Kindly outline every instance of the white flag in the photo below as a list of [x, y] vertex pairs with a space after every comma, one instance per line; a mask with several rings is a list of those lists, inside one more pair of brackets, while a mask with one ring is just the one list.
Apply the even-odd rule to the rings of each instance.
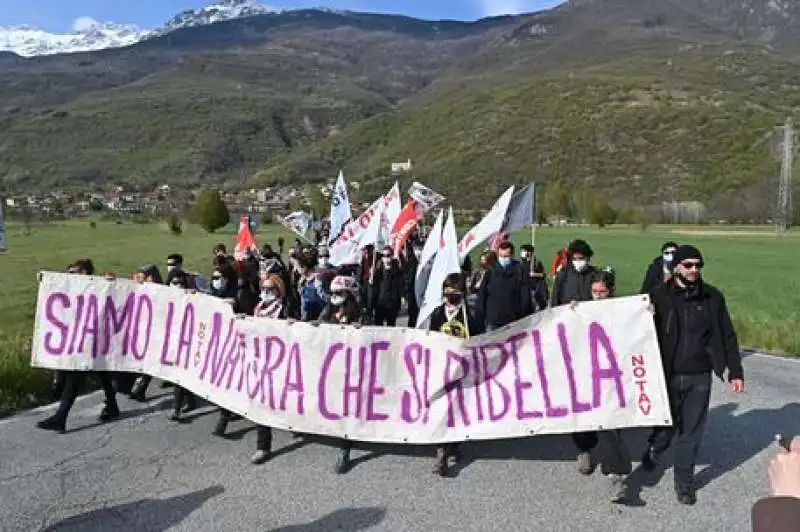
[[422, 184], [414, 181], [408, 191], [408, 195], [418, 203], [423, 209], [423, 211], [427, 211], [433, 208], [445, 200], [445, 197]]
[[343, 172], [340, 171], [335, 186], [331, 193], [331, 204], [330, 225], [329, 244], [333, 243], [342, 233], [345, 227], [352, 219], [351, 209], [347, 187], [344, 177]]
[[419, 308], [421, 308], [424, 301], [424, 297], [432, 269], [432, 262], [439, 249], [439, 242], [441, 238], [444, 211], [440, 210], [433, 226], [429, 232], [420, 256], [416, 274], [415, 287], [415, 297]]
[[[383, 205], [385, 213], [399, 195], [399, 189], [396, 183], [386, 195], [380, 197], [368, 208], [355, 219], [346, 225], [343, 232], [329, 248], [331, 265], [338, 266], [349, 264], [359, 264], [361, 260], [359, 244], [362, 234], [368, 228], [373, 217], [377, 215], [379, 206]], [[388, 212], [387, 216], [392, 215]]]
[[377, 249], [384, 243], [387, 241], [383, 237], [382, 225], [387, 207], [384, 202], [378, 202], [378, 206], [367, 227], [360, 236], [358, 246], [360, 250], [372, 244]]
[[417, 322], [416, 328], [423, 328], [426, 322], [436, 308], [442, 304], [443, 284], [449, 275], [461, 272], [459, 256], [456, 245], [458, 241], [452, 207], [450, 207], [447, 220], [438, 240], [438, 249], [433, 264]]
[[473, 249], [502, 229], [511, 199], [513, 195], [515, 187], [511, 185], [495, 203], [487, 214], [480, 222], [467, 232], [458, 244], [458, 251], [460, 263], [463, 263], [465, 259]]
[[402, 210], [402, 206], [400, 200], [399, 186], [396, 181], [389, 195], [389, 201], [385, 203], [385, 207], [382, 213], [380, 229], [380, 240], [384, 245], [391, 242], [392, 230]]
[[302, 211], [295, 211], [282, 218], [278, 218], [279, 222], [285, 227], [293, 232], [303, 239], [310, 243], [312, 242], [311, 234], [314, 224], [313, 215]]

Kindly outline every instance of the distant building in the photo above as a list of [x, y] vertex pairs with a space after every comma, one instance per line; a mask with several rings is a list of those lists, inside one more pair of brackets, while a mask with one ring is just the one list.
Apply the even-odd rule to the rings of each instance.
[[394, 176], [412, 171], [412, 164], [410, 159], [408, 159], [407, 162], [391, 163], [391, 171]]

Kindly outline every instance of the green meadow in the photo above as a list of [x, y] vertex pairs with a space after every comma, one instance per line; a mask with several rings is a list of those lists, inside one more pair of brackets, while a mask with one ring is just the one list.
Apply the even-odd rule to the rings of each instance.
[[[632, 227], [604, 228], [538, 228], [536, 235], [537, 254], [548, 267], [556, 251], [571, 239], [580, 237], [589, 241], [595, 251], [595, 264], [615, 266], [621, 294], [633, 294], [639, 289], [647, 266], [658, 253], [662, 243], [667, 240], [695, 244], [704, 254], [706, 262], [705, 278], [724, 292], [743, 346], [800, 355], [800, 332], [797, 327], [800, 311], [797, 307], [800, 279], [791, 274], [800, 260], [800, 233], [777, 237], [767, 228], [727, 228], [723, 231], [709, 227], [652, 227], [645, 231]], [[28, 235], [20, 225], [9, 224], [7, 228], [8, 251], [0, 255], [0, 408], [22, 408], [49, 400], [51, 376], [45, 371], [30, 368], [29, 361], [37, 292], [36, 273], [42, 270], [63, 271], [68, 264], [79, 258], [92, 258], [99, 274], [111, 271], [124, 278], [138, 267], [155, 262], [163, 272], [166, 256], [173, 252], [181, 252], [189, 269], [209, 274], [213, 246], [220, 241], [232, 249], [235, 237], [232, 229], [209, 235], [190, 225], [181, 236], [172, 235], [164, 224], [140, 224], [97, 221], [94, 229], [87, 221], [34, 225]], [[288, 248], [295, 237], [278, 226], [269, 226], [256, 236], [260, 245], [268, 241], [277, 250], [277, 237], [284, 236]], [[517, 244], [530, 242], [530, 232], [516, 234]]]

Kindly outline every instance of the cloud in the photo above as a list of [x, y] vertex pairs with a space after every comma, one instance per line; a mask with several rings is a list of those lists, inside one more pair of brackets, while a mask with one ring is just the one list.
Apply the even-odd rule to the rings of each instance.
[[75, 19], [72, 25], [72, 30], [76, 32], [82, 32], [90, 29], [100, 23], [90, 17], [86, 16], [82, 16]]

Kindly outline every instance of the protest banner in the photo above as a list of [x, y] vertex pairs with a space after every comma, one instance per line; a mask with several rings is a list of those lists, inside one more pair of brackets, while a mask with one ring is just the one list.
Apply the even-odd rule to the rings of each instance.
[[258, 423], [281, 429], [366, 441], [420, 444], [672, 424], [654, 327], [646, 296], [634, 296], [547, 310], [493, 332], [463, 340], [438, 333], [405, 328], [318, 326], [258, 318], [237, 318], [225, 301], [157, 284], [46, 272], [40, 284], [32, 349], [32, 366], [51, 369], [141, 372], [178, 384], [218, 405]]

